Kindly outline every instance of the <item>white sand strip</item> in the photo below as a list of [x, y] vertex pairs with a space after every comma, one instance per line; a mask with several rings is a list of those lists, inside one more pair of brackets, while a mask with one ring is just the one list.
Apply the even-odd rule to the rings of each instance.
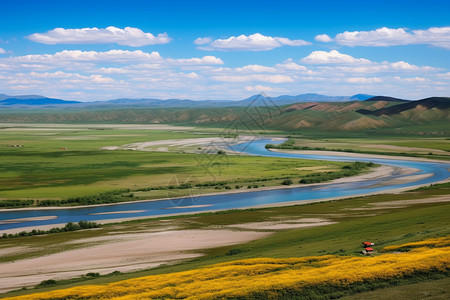
[[94, 213], [88, 214], [91, 215], [103, 215], [118, 214], [122, 214], [137, 213], [141, 213], [146, 211], [148, 210], [130, 210], [128, 211], [114, 211], [108, 212]]
[[22, 218], [12, 219], [0, 220], [0, 225], [5, 224], [12, 224], [25, 222], [34, 221], [43, 221], [48, 220], [57, 219], [57, 216], [43, 216], [39, 217], [34, 217]]

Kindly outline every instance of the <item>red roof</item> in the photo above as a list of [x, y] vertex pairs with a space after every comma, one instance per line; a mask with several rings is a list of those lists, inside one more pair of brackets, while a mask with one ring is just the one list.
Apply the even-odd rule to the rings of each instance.
[[368, 251], [374, 251], [372, 248], [368, 247], [366, 247], [365, 250]]
[[371, 242], [363, 242], [364, 245], [371, 245]]

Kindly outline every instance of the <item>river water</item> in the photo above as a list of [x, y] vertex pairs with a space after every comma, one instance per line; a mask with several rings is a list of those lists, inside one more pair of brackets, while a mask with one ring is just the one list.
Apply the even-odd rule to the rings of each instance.
[[[0, 231], [9, 229], [75, 222], [82, 220], [91, 221], [158, 216], [208, 211], [233, 209], [287, 202], [325, 199], [336, 197], [347, 197], [380, 192], [395, 189], [411, 187], [429, 184], [450, 178], [450, 163], [420, 162], [406, 160], [371, 158], [359, 158], [340, 156], [316, 155], [305, 155], [267, 151], [264, 146], [268, 143], [275, 143], [269, 139], [259, 139], [233, 146], [233, 150], [242, 152], [252, 155], [291, 158], [337, 161], [361, 161], [396, 167], [404, 167], [418, 169], [416, 173], [405, 175], [395, 173], [387, 177], [380, 179], [365, 180], [351, 183], [331, 183], [318, 186], [308, 186], [295, 188], [233, 193], [229, 194], [187, 197], [182, 199], [170, 200], [147, 201], [99, 206], [75, 208], [62, 208], [39, 210], [11, 210], [0, 212]], [[417, 175], [417, 179], [407, 183], [396, 183], [400, 177], [423, 174], [432, 174], [426, 178]]]

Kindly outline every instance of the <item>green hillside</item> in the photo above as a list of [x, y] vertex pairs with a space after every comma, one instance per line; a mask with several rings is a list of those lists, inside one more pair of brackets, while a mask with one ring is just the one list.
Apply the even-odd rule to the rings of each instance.
[[[8, 109], [0, 110], [0, 122], [5, 123], [13, 122], [18, 123], [128, 123], [163, 124], [177, 124], [203, 126], [227, 127], [232, 125], [250, 129], [271, 129], [287, 131], [307, 130], [320, 131], [362, 131], [367, 130], [396, 128], [421, 125], [422, 131], [439, 135], [447, 135], [450, 131], [448, 124], [450, 109], [450, 98], [430, 98], [416, 101], [400, 102], [382, 100], [376, 101], [324, 102], [312, 102], [281, 106], [258, 104], [262, 106], [218, 108], [156, 108], [102, 109], [90, 110], [78, 108], [67, 109], [13, 110]], [[432, 127], [436, 127], [440, 130], [435, 132]]]

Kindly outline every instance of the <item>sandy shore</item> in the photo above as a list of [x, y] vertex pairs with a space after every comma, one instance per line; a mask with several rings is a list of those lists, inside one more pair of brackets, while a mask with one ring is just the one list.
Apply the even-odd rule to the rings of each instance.
[[450, 164], [450, 161], [429, 159], [427, 158], [422, 158], [403, 156], [394, 156], [386, 155], [370, 154], [350, 152], [330, 151], [306, 150], [292, 150], [274, 149], [270, 149], [270, 151], [277, 152], [289, 153], [307, 155], [314, 155], [337, 156], [342, 156], [356, 158], [367, 158], [384, 159], [403, 160], [408, 161], [429, 162], [433, 162]]
[[[124, 150], [147, 151], [155, 151], [166, 152], [170, 150], [168, 149], [174, 147], [182, 149], [194, 147], [210, 147], [211, 150], [225, 148], [229, 145], [252, 141], [258, 137], [252, 136], [239, 136], [236, 138], [212, 137], [194, 138], [181, 139], [167, 140], [162, 140], [143, 142], [133, 143], [120, 146], [109, 146], [101, 148], [103, 150]], [[228, 152], [230, 150], [224, 149]]]
[[[76, 241], [88, 244], [82, 248], [65, 251], [39, 257], [19, 260], [7, 263], [0, 263], [0, 293], [26, 286], [32, 286], [48, 279], [66, 279], [80, 276], [89, 272], [97, 272], [105, 274], [115, 271], [127, 272], [139, 270], [177, 262], [183, 260], [201, 256], [199, 250], [229, 245], [245, 243], [268, 236], [270, 232], [219, 230], [168, 230], [161, 228], [161, 232], [147, 232], [128, 234], [117, 234], [110, 236]], [[96, 242], [101, 242], [100, 245], [88, 246]]]

